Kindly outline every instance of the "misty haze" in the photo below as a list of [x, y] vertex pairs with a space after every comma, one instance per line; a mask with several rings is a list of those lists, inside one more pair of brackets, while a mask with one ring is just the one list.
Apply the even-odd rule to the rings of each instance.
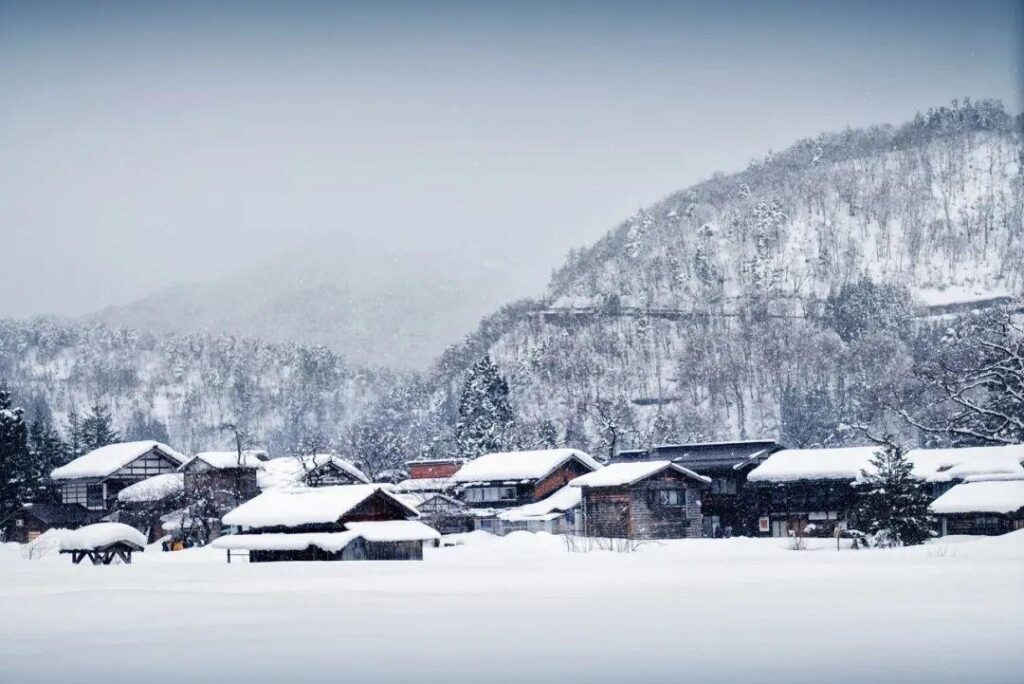
[[1007, 1], [629, 3], [187, 2], [0, 2], [0, 246], [5, 284], [0, 301], [0, 617], [0, 682], [559, 681], [1018, 682], [1024, 666], [1024, 6]]

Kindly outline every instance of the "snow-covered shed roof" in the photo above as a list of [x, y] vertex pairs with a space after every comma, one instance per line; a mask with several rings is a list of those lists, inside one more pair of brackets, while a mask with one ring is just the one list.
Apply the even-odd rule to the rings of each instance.
[[1024, 480], [1013, 480], [1009, 481], [983, 481], [958, 484], [932, 502], [929, 509], [939, 514], [976, 513], [989, 513], [1008, 514], [1024, 508]]
[[259, 468], [261, 463], [268, 459], [267, 452], [263, 450], [243, 450], [240, 459], [238, 451], [210, 451], [197, 453], [185, 466], [186, 467], [194, 461], [201, 461], [212, 468], [217, 469], [245, 468], [250, 469]]
[[346, 522], [345, 528], [355, 533], [368, 541], [375, 542], [414, 541], [426, 541], [440, 538], [440, 534], [435, 530], [422, 522], [414, 520], [393, 520], [389, 521]]
[[577, 487], [566, 485], [547, 497], [537, 502], [509, 509], [498, 513], [497, 517], [503, 520], [514, 521], [543, 519], [551, 517], [556, 517], [580, 505], [582, 497], [582, 490]]
[[913, 472], [915, 476], [934, 482], [950, 481], [956, 479], [977, 478], [993, 475], [1024, 475], [1024, 445], [990, 446], [932, 449], [916, 449], [908, 452], [907, 457], [913, 464]]
[[58, 480], [103, 477], [107, 477], [153, 449], [156, 449], [180, 465], [188, 461], [187, 457], [168, 446], [156, 441], [145, 441], [127, 442], [108, 445], [92, 451], [51, 472], [51, 479]]
[[790, 449], [779, 451], [769, 456], [767, 460], [751, 471], [748, 476], [748, 481], [781, 482], [804, 480], [855, 480], [859, 478], [862, 470], [868, 468], [870, 461], [881, 448], [877, 446], [861, 446], [857, 447], [801, 449]]
[[611, 464], [597, 471], [573, 479], [570, 483], [573, 488], [588, 487], [613, 487], [630, 485], [665, 470], [670, 469], [706, 484], [710, 483], [710, 478], [698, 474], [690, 469], [668, 460], [658, 460], [660, 461], [630, 462]]
[[441, 478], [414, 478], [406, 479], [394, 485], [394, 491], [406, 493], [423, 492], [441, 492], [449, 490], [454, 487], [454, 483], [447, 477]]
[[93, 550], [108, 546], [115, 543], [122, 542], [142, 548], [148, 543], [146, 536], [134, 528], [121, 523], [104, 522], [85, 526], [62, 535], [60, 545], [62, 550]]
[[262, 490], [281, 487], [290, 487], [301, 485], [305, 476], [309, 473], [330, 464], [352, 476], [356, 480], [370, 485], [369, 477], [349, 461], [335, 454], [315, 454], [317, 455], [293, 456], [277, 458], [261, 462], [258, 466], [258, 485]]
[[268, 489], [253, 499], [228, 512], [223, 518], [224, 524], [251, 527], [296, 526], [306, 524], [323, 524], [335, 522], [366, 500], [377, 494], [387, 497], [406, 510], [409, 516], [418, 516], [418, 511], [382, 486], [375, 484], [341, 485], [322, 487], [297, 487]]
[[118, 501], [126, 503], [142, 503], [159, 501], [170, 496], [182, 493], [184, 489], [184, 477], [182, 473], [176, 472], [157, 475], [135, 483], [121, 490], [118, 494]]
[[457, 483], [536, 480], [542, 479], [570, 460], [576, 459], [592, 470], [599, 470], [602, 466], [594, 458], [580, 450], [563, 448], [544, 450], [492, 453], [481, 456], [465, 465], [450, 478]]

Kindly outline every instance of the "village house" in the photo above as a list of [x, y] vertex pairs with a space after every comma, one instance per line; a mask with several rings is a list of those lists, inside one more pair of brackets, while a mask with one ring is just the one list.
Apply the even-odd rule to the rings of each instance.
[[172, 532], [164, 526], [164, 518], [169, 514], [182, 508], [185, 502], [184, 493], [184, 473], [178, 472], [157, 475], [128, 486], [118, 493], [118, 508], [114, 516], [118, 522], [130, 525], [147, 536], [148, 543], [153, 543]]
[[240, 453], [236, 451], [200, 452], [181, 467], [181, 471], [184, 477], [184, 492], [187, 499], [193, 501], [200, 498], [205, 498], [224, 512], [244, 501], [251, 499], [259, 493], [258, 479], [257, 475], [262, 464], [268, 460], [266, 452], [261, 450], [245, 450]]
[[571, 487], [582, 493], [582, 506], [583, 534], [587, 536], [633, 539], [664, 539], [701, 537], [703, 533], [701, 506], [703, 496], [710, 486], [712, 480], [674, 462], [663, 460], [611, 464], [602, 469], [575, 479], [571, 482]]
[[837, 526], [841, 530], [856, 526], [855, 513], [858, 502], [857, 492], [854, 486], [879, 450], [878, 446], [858, 446], [858, 447], [782, 450], [773, 454], [763, 463], [752, 470], [747, 477], [754, 506], [758, 514], [758, 534], [776, 537], [801, 536], [831, 536]]
[[[585, 453], [574, 449], [563, 448], [544, 450], [486, 454], [466, 464], [450, 478], [460, 489], [459, 498], [471, 508], [476, 519], [476, 528], [499, 534], [504, 534], [518, 527], [515, 523], [506, 527], [505, 522], [527, 524], [526, 520], [504, 520], [498, 515], [503, 511], [541, 502], [557, 492], [575, 478], [601, 468], [601, 464]], [[553, 508], [546, 515], [557, 512]]]
[[381, 485], [360, 484], [317, 487], [276, 488], [268, 490], [225, 515], [223, 523], [243, 530], [238, 533], [221, 537], [213, 542], [215, 548], [247, 552], [251, 562], [325, 560], [422, 560], [424, 542], [439, 539], [439, 533], [417, 519], [419, 512]]
[[126, 487], [155, 475], [174, 473], [187, 461], [186, 457], [166, 445], [153, 441], [139, 441], [107, 445], [90, 452], [53, 471], [50, 478], [60, 486], [62, 504], [79, 504], [90, 511], [108, 513], [114, 510], [119, 492]]
[[273, 488], [301, 486], [318, 487], [353, 484], [370, 484], [370, 478], [349, 461], [335, 454], [310, 455], [281, 457], [263, 461], [258, 465], [257, 482], [260, 491]]
[[647, 450], [629, 450], [618, 453], [611, 463], [625, 463], [645, 461], [672, 461], [694, 472], [711, 478], [711, 484], [702, 496], [702, 535], [708, 537], [731, 536], [735, 534], [754, 534], [757, 520], [752, 512], [742, 506], [742, 495], [748, 473], [763, 462], [772, 454], [783, 449], [782, 445], [770, 439], [732, 441], [659, 445]]
[[7, 542], [28, 543], [33, 541], [49, 529], [75, 529], [96, 522], [104, 515], [106, 511], [90, 511], [80, 504], [44, 503], [25, 503], [0, 522], [0, 540]]
[[930, 510], [939, 517], [941, 535], [998, 535], [1024, 529], [1024, 477], [1014, 474], [1011, 479], [1000, 476], [995, 479], [965, 482], [954, 486], [943, 494], [930, 505]]
[[408, 493], [425, 493], [429, 492], [442, 493], [448, 493], [454, 490], [456, 484], [449, 479], [466, 463], [466, 459], [454, 458], [444, 459], [421, 459], [407, 462], [409, 477], [396, 484], [394, 491]]
[[474, 530], [474, 519], [468, 507], [462, 502], [446, 494], [431, 491], [409, 492], [399, 492], [395, 486], [390, 490], [397, 495], [400, 499], [418, 510], [422, 521], [443, 534], [449, 534], [466, 532]]

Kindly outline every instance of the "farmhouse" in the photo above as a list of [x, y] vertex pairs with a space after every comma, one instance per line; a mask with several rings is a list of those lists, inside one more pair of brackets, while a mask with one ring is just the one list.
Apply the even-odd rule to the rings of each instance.
[[783, 537], [804, 534], [826, 536], [833, 534], [835, 528], [845, 529], [854, 524], [852, 517], [857, 505], [857, 494], [854, 485], [879, 450], [875, 445], [859, 447], [781, 450], [775, 453], [749, 473], [750, 492], [759, 515], [758, 530], [759, 534]]
[[42, 503], [26, 503], [0, 522], [2, 533], [1, 539], [6, 542], [28, 543], [33, 541], [48, 529], [75, 529], [98, 520], [104, 513], [90, 511], [80, 504]]
[[754, 533], [756, 524], [754, 516], [741, 505], [741, 495], [746, 484], [747, 474], [774, 453], [784, 448], [772, 439], [659, 445], [647, 450], [633, 450], [620, 452], [612, 463], [625, 463], [643, 461], [672, 461], [697, 473], [711, 478], [711, 485], [703, 494], [702, 502], [703, 536], [712, 537]]
[[421, 559], [423, 543], [440, 538], [438, 532], [417, 520], [418, 511], [380, 485], [361, 484], [317, 487], [279, 488], [268, 490], [225, 515], [223, 523], [242, 528], [243, 532], [222, 537], [213, 542], [214, 546], [229, 551], [247, 551], [252, 562], [304, 560], [398, 560]]
[[574, 479], [570, 485], [582, 493], [583, 532], [586, 536], [638, 539], [656, 539], [702, 537], [701, 497], [711, 484], [711, 479], [671, 461], [662, 460], [612, 464], [598, 471]]
[[182, 466], [181, 470], [184, 475], [184, 489], [187, 497], [191, 499], [201, 496], [213, 498], [233, 506], [258, 495], [257, 475], [258, 469], [268, 458], [266, 452], [261, 450], [244, 450], [246, 451], [201, 452]]
[[967, 482], [955, 485], [931, 504], [930, 509], [939, 517], [942, 534], [998, 535], [1024, 528], [1024, 477], [1016, 475], [1017, 479], [1003, 479]]
[[[498, 514], [503, 511], [541, 502], [561, 489], [572, 479], [601, 468], [600, 464], [586, 453], [573, 449], [562, 449], [493, 453], [484, 455], [464, 465], [450, 480], [460, 487], [460, 499], [473, 509], [477, 527], [501, 535], [517, 526], [511, 524], [507, 529]], [[557, 513], [556, 506], [543, 515]], [[526, 526], [527, 520], [510, 520], [506, 522], [521, 522]], [[528, 516], [538, 513], [533, 510]]]
[[397, 486], [391, 489], [401, 500], [419, 511], [421, 521], [443, 534], [451, 534], [472, 531], [474, 527], [474, 519], [468, 507], [462, 502], [446, 494], [426, 491], [420, 492], [397, 492]]
[[138, 441], [108, 445], [90, 452], [53, 471], [50, 478], [61, 486], [61, 499], [63, 504], [79, 504], [91, 511], [111, 512], [115, 507], [118, 493], [127, 486], [156, 475], [176, 472], [187, 458], [166, 445], [153, 441]]

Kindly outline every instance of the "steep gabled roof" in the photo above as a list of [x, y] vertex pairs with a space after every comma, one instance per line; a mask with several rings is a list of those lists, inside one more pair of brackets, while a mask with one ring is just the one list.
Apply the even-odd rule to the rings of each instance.
[[358, 482], [370, 484], [369, 477], [349, 461], [334, 454], [319, 454], [311, 456], [293, 456], [270, 459], [259, 464], [258, 475], [258, 486], [263, 490], [280, 487], [291, 487], [301, 485], [308, 475], [330, 465], [346, 473]]
[[588, 487], [613, 487], [630, 485], [666, 470], [672, 470], [704, 484], [711, 483], [710, 478], [700, 475], [692, 470], [681, 465], [667, 460], [611, 464], [598, 471], [572, 479], [569, 485], [575, 488]]
[[267, 453], [263, 450], [243, 450], [240, 459], [237, 451], [210, 451], [197, 453], [194, 458], [188, 461], [182, 468], [188, 468], [193, 462], [200, 461], [215, 469], [227, 469], [240, 468], [255, 469], [259, 467], [261, 463], [267, 460]]
[[406, 516], [415, 516], [419, 514], [417, 510], [378, 484], [362, 484], [319, 487], [274, 488], [266, 490], [262, 494], [230, 511], [223, 518], [224, 524], [248, 527], [273, 527], [280, 526], [291, 527], [310, 524], [327, 524], [336, 522], [365, 501], [375, 496], [385, 497], [399, 507]]
[[466, 464], [451, 478], [452, 482], [461, 483], [507, 481], [541, 480], [569, 461], [575, 459], [591, 470], [599, 470], [602, 466], [589, 455], [579, 450], [564, 448], [545, 450], [491, 453], [482, 456]]
[[62, 480], [86, 478], [103, 478], [109, 476], [150, 451], [155, 449], [179, 466], [187, 461], [187, 457], [164, 444], [154, 441], [135, 441], [108, 445], [92, 451], [51, 472], [51, 479]]

